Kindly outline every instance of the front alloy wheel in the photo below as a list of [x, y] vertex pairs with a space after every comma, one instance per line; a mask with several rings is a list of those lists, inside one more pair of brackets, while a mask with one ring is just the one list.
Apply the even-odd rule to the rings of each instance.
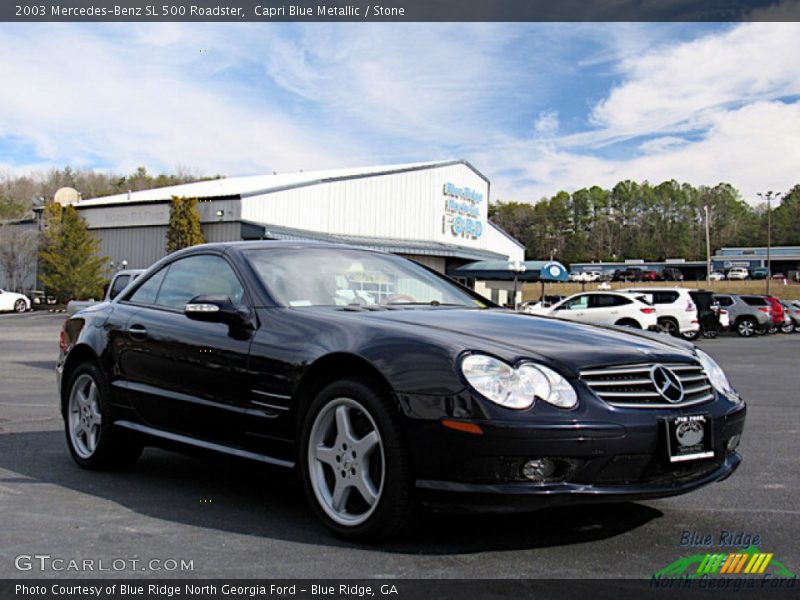
[[310, 405], [303, 427], [300, 464], [304, 485], [315, 512], [334, 533], [350, 539], [365, 540], [385, 539], [396, 534], [408, 519], [413, 503], [412, 496], [413, 482], [410, 457], [401, 425], [399, 412], [385, 393], [367, 383], [353, 380], [345, 380], [327, 385]]
[[316, 418], [311, 431], [308, 449], [309, 469], [313, 491], [318, 502], [331, 519], [342, 525], [351, 526], [364, 523], [374, 511], [383, 490], [385, 465], [382, 440], [376, 424], [369, 413], [361, 404], [349, 398], [337, 398], [326, 405]]
[[26, 303], [24, 299], [20, 299], [15, 302], [14, 307], [14, 311], [18, 313], [22, 313], [26, 311], [27, 309]]

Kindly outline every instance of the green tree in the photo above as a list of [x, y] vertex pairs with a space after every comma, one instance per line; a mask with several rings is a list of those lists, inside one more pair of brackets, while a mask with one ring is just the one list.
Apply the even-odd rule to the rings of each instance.
[[170, 209], [170, 215], [166, 240], [166, 249], [169, 254], [180, 249], [204, 243], [205, 239], [202, 230], [200, 217], [197, 207], [198, 199], [173, 196]]
[[73, 206], [63, 207], [55, 202], [45, 206], [44, 213], [45, 230], [40, 250], [40, 277], [47, 293], [60, 300], [83, 299], [102, 296], [102, 288], [107, 278], [108, 257], [99, 256], [99, 242], [88, 229], [88, 225]]
[[773, 208], [772, 215], [772, 229], [773, 243], [776, 245], [800, 245], [800, 185], [795, 185], [789, 192], [785, 194], [777, 208]]

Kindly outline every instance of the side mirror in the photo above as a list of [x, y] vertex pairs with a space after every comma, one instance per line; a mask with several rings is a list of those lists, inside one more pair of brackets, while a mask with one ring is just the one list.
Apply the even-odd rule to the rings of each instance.
[[249, 322], [249, 311], [244, 308], [239, 308], [232, 303], [229, 297], [218, 295], [201, 295], [193, 298], [184, 306], [184, 313], [189, 319], [200, 321], [225, 323], [232, 326], [238, 325], [242, 325]]

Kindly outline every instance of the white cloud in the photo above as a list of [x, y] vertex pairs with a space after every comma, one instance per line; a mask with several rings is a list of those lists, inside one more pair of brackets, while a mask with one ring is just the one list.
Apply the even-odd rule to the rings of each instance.
[[559, 120], [557, 111], [549, 110], [540, 112], [540, 113], [534, 124], [534, 131], [537, 136], [546, 137], [553, 137], [558, 133], [559, 127]]
[[746, 24], [715, 27], [643, 24], [537, 25], [509, 24], [254, 24], [183, 24], [151, 25], [0, 25], [0, 58], [3, 62], [3, 85], [0, 89], [0, 139], [10, 155], [12, 142], [31, 151], [0, 157], [0, 163], [19, 170], [30, 164], [100, 166], [127, 172], [138, 165], [167, 170], [186, 164], [198, 173], [233, 175], [463, 157], [470, 160], [493, 180], [493, 197], [534, 200], [557, 191], [633, 178], [655, 181], [672, 178], [706, 185], [728, 180], [750, 200], [762, 189], [783, 189], [797, 182], [800, 79], [800, 27], [796, 24]]
[[[686, 131], [710, 125], [720, 110], [760, 100], [800, 94], [799, 27], [793, 23], [753, 23], [739, 26], [721, 34], [709, 35], [693, 41], [651, 51], [625, 59], [620, 66], [623, 81], [612, 89], [608, 96], [593, 108], [590, 121], [601, 129], [591, 135], [600, 140], [611, 141], [667, 131]], [[586, 140], [586, 135], [575, 139]]]
[[[699, 141], [687, 142], [672, 137], [658, 138], [646, 148], [646, 152], [628, 159], [605, 159], [578, 153], [567, 149], [542, 146], [535, 143], [510, 145], [517, 153], [528, 157], [522, 179], [530, 180], [522, 186], [513, 179], [497, 180], [493, 183], [494, 198], [515, 199], [538, 199], [562, 189], [572, 190], [589, 185], [612, 186], [622, 179], [645, 180], [657, 183], [673, 178], [697, 185], [714, 185], [720, 182], [729, 182], [739, 189], [746, 202], [757, 203], [756, 193], [767, 189], [786, 190], [800, 181], [800, 152], [797, 141], [800, 137], [800, 103], [757, 102], [734, 110], [722, 111], [712, 116], [710, 129]], [[489, 162], [506, 155], [495, 148], [484, 157]], [[494, 168], [500, 171], [503, 167], [495, 161]]]
[[[118, 40], [105, 32], [130, 34], [119, 28], [98, 29], [94, 35], [83, 28], [62, 25], [47, 27], [5, 27], [0, 38], [0, 56], [4, 56], [3, 85], [0, 89], [0, 136], [20, 138], [32, 143], [39, 158], [58, 164], [88, 165], [103, 164], [127, 171], [140, 164], [169, 169], [179, 164], [190, 165], [201, 172], [234, 174], [338, 166], [351, 163], [341, 152], [343, 144], [326, 138], [325, 132], [312, 132], [295, 123], [282, 108], [268, 102], [251, 103], [238, 98], [236, 88], [228, 88], [213, 81], [214, 56], [207, 60], [211, 68], [205, 67], [203, 49], [218, 50], [213, 44], [221, 42], [210, 35], [193, 38], [174, 25], [134, 30], [131, 40]], [[347, 152], [358, 156], [357, 150], [347, 147]]]

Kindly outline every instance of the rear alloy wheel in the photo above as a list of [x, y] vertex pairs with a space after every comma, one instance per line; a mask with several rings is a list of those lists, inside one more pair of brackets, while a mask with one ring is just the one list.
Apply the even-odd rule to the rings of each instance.
[[679, 328], [676, 322], [670, 319], [664, 319], [659, 324], [663, 332], [675, 337], [679, 336]]
[[17, 313], [23, 313], [27, 310], [27, 306], [25, 300], [21, 299], [20, 299], [15, 302], [14, 307], [14, 311]]
[[77, 368], [70, 379], [66, 404], [65, 419], [67, 443], [73, 458], [81, 467], [94, 470], [123, 468], [131, 466], [138, 458], [142, 451], [142, 445], [122, 436], [122, 432], [114, 429], [109, 418], [109, 388], [102, 373], [94, 364], [87, 363]]
[[367, 540], [383, 539], [395, 535], [407, 520], [412, 506], [412, 482], [410, 460], [396, 408], [377, 390], [360, 382], [347, 380], [328, 385], [312, 403], [304, 425], [301, 464], [304, 485], [316, 513], [330, 529], [339, 535], [350, 539]]
[[795, 327], [794, 323], [788, 323], [780, 327], [780, 331], [783, 333], [787, 334], [792, 333], [795, 331]]
[[758, 325], [756, 321], [750, 318], [744, 318], [739, 321], [736, 327], [738, 335], [742, 337], [751, 337], [759, 331]]
[[713, 339], [717, 337], [718, 337], [719, 331], [718, 329], [705, 329], [702, 333], [703, 337], [709, 339]]
[[692, 341], [697, 339], [700, 335], [700, 331], [698, 330], [692, 330], [694, 331], [685, 332], [681, 333], [681, 337], [684, 339]]

